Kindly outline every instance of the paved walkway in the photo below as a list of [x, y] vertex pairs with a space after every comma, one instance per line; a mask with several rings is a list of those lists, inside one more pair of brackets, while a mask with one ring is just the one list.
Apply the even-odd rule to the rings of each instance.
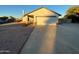
[[60, 25], [58, 27], [54, 26], [37, 26], [32, 33], [30, 37], [22, 50], [21, 53], [28, 53], [33, 54], [31, 53], [35, 54], [39, 53], [38, 54], [40, 53], [43, 54], [41, 53], [46, 54], [51, 53], [55, 53], [59, 54], [57, 53], [62, 54], [62, 53], [65, 54], [63, 53], [67, 54], [65, 53], [70, 54], [79, 53], [79, 24], [64, 24]]

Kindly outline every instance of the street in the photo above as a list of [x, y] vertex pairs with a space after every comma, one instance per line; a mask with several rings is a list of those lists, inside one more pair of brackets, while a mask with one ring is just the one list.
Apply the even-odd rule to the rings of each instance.
[[27, 41], [29, 36], [33, 29], [33, 26], [31, 25], [27, 26], [23, 26], [19, 24], [15, 23], [11, 23], [7, 24], [4, 24], [0, 25], [0, 54], [14, 54], [19, 53], [22, 48], [22, 47], [26, 41]]

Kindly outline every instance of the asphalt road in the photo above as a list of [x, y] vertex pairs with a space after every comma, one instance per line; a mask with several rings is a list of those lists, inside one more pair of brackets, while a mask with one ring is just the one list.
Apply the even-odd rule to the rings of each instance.
[[31, 33], [33, 29], [33, 26], [31, 25], [27, 26], [23, 26], [19, 24], [13, 23], [7, 23], [9, 24], [4, 24], [0, 25], [0, 54], [14, 54], [19, 53], [22, 47], [26, 41], [27, 39], [28, 41], [28, 38]]
[[45, 26], [36, 26], [30, 37], [27, 42], [24, 46], [24, 47], [21, 52], [21, 53], [26, 54], [75, 54], [79, 53], [79, 24], [64, 24], [60, 25], [58, 27], [56, 26], [49, 26], [51, 25]]

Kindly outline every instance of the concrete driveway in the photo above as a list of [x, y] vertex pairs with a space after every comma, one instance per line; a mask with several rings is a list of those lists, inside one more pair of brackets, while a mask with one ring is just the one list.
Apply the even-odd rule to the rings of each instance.
[[25, 53], [36, 54], [40, 54], [38, 53], [43, 54], [49, 54], [53, 53], [60, 54], [68, 54], [79, 53], [79, 31], [78, 33], [79, 29], [79, 24], [61, 24], [63, 25], [59, 25], [58, 27], [54, 25], [50, 26], [51, 25], [45, 26], [36, 26], [36, 27], [32, 33], [26, 44], [25, 44], [23, 49], [22, 49], [21, 53]]

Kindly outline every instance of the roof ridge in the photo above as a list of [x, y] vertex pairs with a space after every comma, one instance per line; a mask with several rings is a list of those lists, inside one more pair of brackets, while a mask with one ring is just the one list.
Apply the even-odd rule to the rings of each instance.
[[28, 14], [38, 10], [44, 8], [57, 14], [60, 16], [62, 15], [58, 13], [45, 7], [41, 7], [39, 8], [38, 8], [32, 11], [25, 14], [24, 16], [26, 16]]

